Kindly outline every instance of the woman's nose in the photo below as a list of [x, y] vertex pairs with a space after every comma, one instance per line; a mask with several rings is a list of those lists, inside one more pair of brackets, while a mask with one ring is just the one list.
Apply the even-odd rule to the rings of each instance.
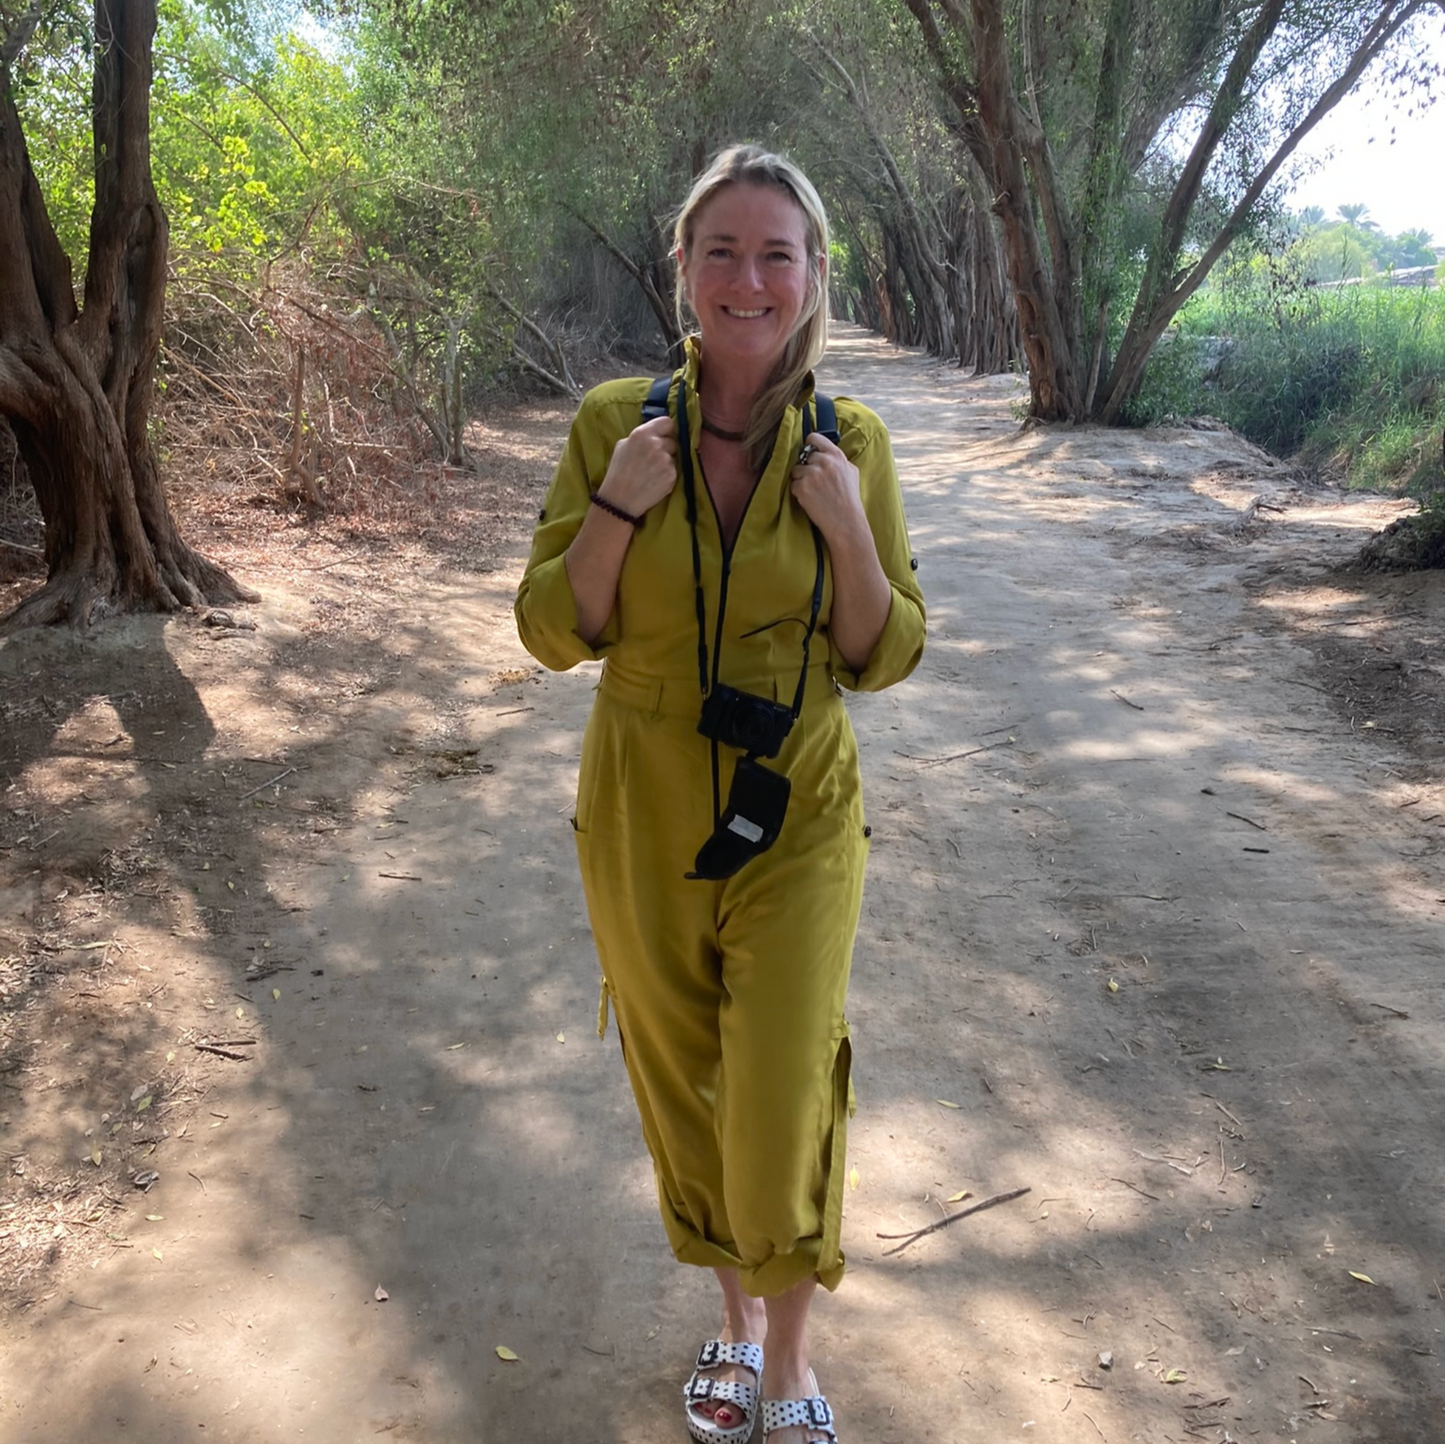
[[756, 257], [744, 257], [739, 261], [738, 280], [739, 284], [749, 289], [757, 289], [761, 286], [762, 274], [762, 262]]

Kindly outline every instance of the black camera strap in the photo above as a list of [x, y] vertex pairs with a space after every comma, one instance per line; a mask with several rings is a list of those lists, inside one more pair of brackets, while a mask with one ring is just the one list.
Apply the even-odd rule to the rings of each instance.
[[[689, 527], [695, 588], [695, 611], [698, 634], [698, 662], [701, 694], [705, 697], [709, 690], [705, 600], [703, 588], [697, 521], [697, 498], [689, 435], [689, 428], [685, 398], [685, 379], [678, 377], [677, 431], [686, 513]], [[673, 376], [661, 376], [653, 382], [643, 406], [642, 415], [644, 422], [669, 414], [668, 398]]]

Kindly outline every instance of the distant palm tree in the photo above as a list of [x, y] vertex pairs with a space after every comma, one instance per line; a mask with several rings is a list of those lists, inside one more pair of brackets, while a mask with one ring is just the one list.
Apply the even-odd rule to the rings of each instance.
[[1369, 207], [1364, 204], [1349, 204], [1338, 207], [1338, 213], [1342, 220], [1361, 229], [1369, 231], [1378, 230], [1378, 225], [1369, 215]]
[[1304, 207], [1299, 213], [1298, 218], [1302, 226], [1307, 228], [1320, 226], [1324, 221], [1326, 213], [1323, 207], [1315, 205]]
[[1419, 228], [1399, 234], [1394, 241], [1392, 264], [1399, 267], [1433, 266], [1437, 260], [1430, 231], [1424, 228]]

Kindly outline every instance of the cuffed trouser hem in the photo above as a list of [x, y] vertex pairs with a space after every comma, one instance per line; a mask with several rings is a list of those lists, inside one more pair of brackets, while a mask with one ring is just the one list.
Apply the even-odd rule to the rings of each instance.
[[837, 1040], [833, 1077], [832, 1126], [826, 1149], [826, 1181], [822, 1215], [823, 1236], [800, 1240], [786, 1252], [775, 1252], [759, 1263], [744, 1262], [734, 1246], [705, 1239], [689, 1222], [670, 1207], [662, 1178], [657, 1179], [662, 1220], [677, 1261], [699, 1267], [736, 1269], [743, 1291], [754, 1298], [781, 1295], [814, 1275], [827, 1291], [835, 1291], [843, 1279], [847, 1263], [840, 1246], [845, 1173], [847, 1120], [852, 1111], [851, 1040], [845, 1031]]
[[774, 1255], [761, 1265], [750, 1267], [729, 1249], [701, 1238], [678, 1219], [665, 1217], [664, 1221], [675, 1258], [681, 1263], [713, 1269], [722, 1268], [735, 1270], [745, 1293], [753, 1297], [769, 1297], [783, 1294], [815, 1275], [825, 1289], [834, 1292], [842, 1281], [847, 1261], [840, 1251], [834, 1250], [831, 1263], [826, 1267], [820, 1262], [823, 1245], [819, 1239], [801, 1242], [791, 1253]]

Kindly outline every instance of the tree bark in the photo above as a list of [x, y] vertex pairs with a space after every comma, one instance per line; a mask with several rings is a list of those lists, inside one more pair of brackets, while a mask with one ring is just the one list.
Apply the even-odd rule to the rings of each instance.
[[[972, 0], [977, 70], [976, 96], [979, 118], [989, 140], [991, 164], [985, 168], [996, 188], [993, 208], [1003, 223], [1005, 256], [1017, 306], [1031, 389], [1031, 415], [1038, 420], [1077, 420], [1080, 414], [1080, 387], [1074, 366], [1068, 310], [1061, 311], [1059, 299], [1074, 292], [1067, 231], [1053, 193], [1042, 207], [1058, 248], [1052, 275], [1036, 228], [1024, 156], [1032, 127], [1020, 109], [1011, 80], [1007, 42], [1000, 0]], [[1042, 194], [1052, 177], [1036, 172], [1034, 178]], [[1043, 151], [1035, 144], [1033, 159], [1042, 161]]]
[[9, 421], [44, 518], [47, 582], [0, 624], [0, 630], [65, 621], [82, 627], [119, 610], [162, 610], [256, 598], [223, 570], [185, 545], [174, 522], [158, 474], [148, 432], [163, 317], [168, 226], [152, 185], [149, 152], [149, 100], [155, 0], [96, 0], [93, 111], [96, 194], [83, 310], [76, 309], [70, 260], [53, 232], [5, 74], [0, 76], [0, 412]]

